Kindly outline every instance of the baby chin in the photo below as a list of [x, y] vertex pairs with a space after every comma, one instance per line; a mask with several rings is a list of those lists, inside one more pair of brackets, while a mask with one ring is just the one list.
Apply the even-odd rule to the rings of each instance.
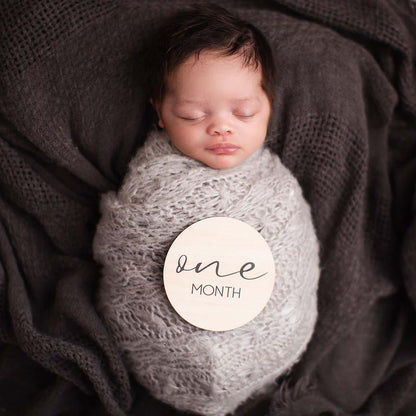
[[206, 150], [206, 157], [201, 161], [211, 168], [218, 169], [226, 169], [231, 168], [241, 163], [245, 160], [247, 156], [240, 147], [230, 147], [228, 148], [219, 148], [211, 150]]

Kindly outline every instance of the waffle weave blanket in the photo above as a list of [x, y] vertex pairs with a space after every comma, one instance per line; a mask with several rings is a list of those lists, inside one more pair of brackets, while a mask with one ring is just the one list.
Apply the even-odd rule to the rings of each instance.
[[[414, 331], [416, 296], [416, 19], [413, 2], [384, 0], [231, 0], [220, 3], [261, 28], [273, 48], [277, 73], [276, 99], [268, 135], [269, 145], [298, 181], [312, 213], [322, 257], [318, 296], [318, 317], [313, 336], [300, 360], [289, 373], [278, 378], [273, 392], [259, 400], [243, 403], [234, 413], [239, 416], [271, 416], [351, 415], [358, 416], [415, 415], [416, 397], [416, 342]], [[99, 218], [100, 194], [119, 189], [130, 159], [147, 137], [151, 124], [144, 96], [142, 68], [146, 63], [141, 50], [162, 18], [187, 5], [189, 1], [135, 0], [2, 0], [0, 10], [0, 406], [3, 415], [135, 415], [170, 416], [182, 413], [150, 396], [130, 374], [95, 305], [100, 276], [100, 266], [93, 260], [92, 241]]]

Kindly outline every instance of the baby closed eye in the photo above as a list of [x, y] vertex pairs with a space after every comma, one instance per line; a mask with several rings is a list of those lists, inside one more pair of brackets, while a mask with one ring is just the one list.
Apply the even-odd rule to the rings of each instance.
[[256, 114], [252, 113], [254, 114], [236, 114], [234, 115], [240, 118], [249, 118], [254, 116]]
[[238, 112], [234, 113], [234, 116], [243, 121], [247, 121], [255, 117], [257, 113], [258, 112]]
[[258, 112], [259, 111], [253, 108], [237, 108], [233, 110], [233, 115], [239, 118], [250, 118], [255, 116]]
[[[208, 114], [178, 114], [176, 115], [179, 119], [183, 120], [188, 121], [201, 121], [205, 119], [207, 115]], [[249, 119], [254, 117], [257, 113], [256, 111], [234, 111], [233, 110], [232, 115], [240, 119]]]
[[201, 120], [205, 118], [205, 113], [185, 113], [179, 112], [181, 113], [176, 113], [176, 116], [180, 119], [187, 121], [196, 121]]
[[178, 116], [179, 118], [183, 120], [190, 121], [202, 120], [204, 117], [205, 116], [196, 117], [192, 117]]

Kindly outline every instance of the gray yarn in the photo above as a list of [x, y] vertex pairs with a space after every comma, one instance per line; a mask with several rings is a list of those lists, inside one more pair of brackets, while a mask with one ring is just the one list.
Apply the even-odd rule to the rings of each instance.
[[[111, 192], [104, 195], [101, 204], [102, 217], [98, 225], [94, 243], [95, 258], [103, 265], [98, 301], [100, 310], [115, 340], [124, 353], [127, 364], [137, 380], [157, 398], [181, 410], [191, 411], [209, 416], [220, 416], [232, 411], [249, 397], [272, 383], [274, 379], [291, 368], [304, 351], [312, 334], [317, 315], [317, 289], [319, 273], [318, 245], [313, 226], [309, 207], [295, 178], [267, 148], [261, 148], [240, 165], [227, 170], [214, 170], [182, 154], [171, 145], [165, 133], [154, 131], [131, 161], [125, 180], [118, 193]], [[173, 310], [164, 292], [162, 274], [164, 259], [171, 244], [181, 231], [196, 221], [213, 216], [228, 216], [244, 221], [257, 229], [270, 245], [276, 264], [276, 282], [271, 298], [263, 311], [253, 320], [240, 328], [223, 332], [215, 332], [199, 329], [186, 322]]]

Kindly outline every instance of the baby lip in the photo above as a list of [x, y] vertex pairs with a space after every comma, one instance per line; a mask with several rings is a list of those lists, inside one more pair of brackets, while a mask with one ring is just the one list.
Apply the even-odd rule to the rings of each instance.
[[207, 150], [213, 150], [211, 151], [220, 150], [224, 150], [228, 149], [231, 150], [235, 150], [239, 148], [239, 146], [229, 143], [218, 143], [207, 147]]
[[239, 146], [229, 143], [218, 143], [207, 147], [207, 150], [217, 155], [232, 155], [236, 153], [240, 148]]

